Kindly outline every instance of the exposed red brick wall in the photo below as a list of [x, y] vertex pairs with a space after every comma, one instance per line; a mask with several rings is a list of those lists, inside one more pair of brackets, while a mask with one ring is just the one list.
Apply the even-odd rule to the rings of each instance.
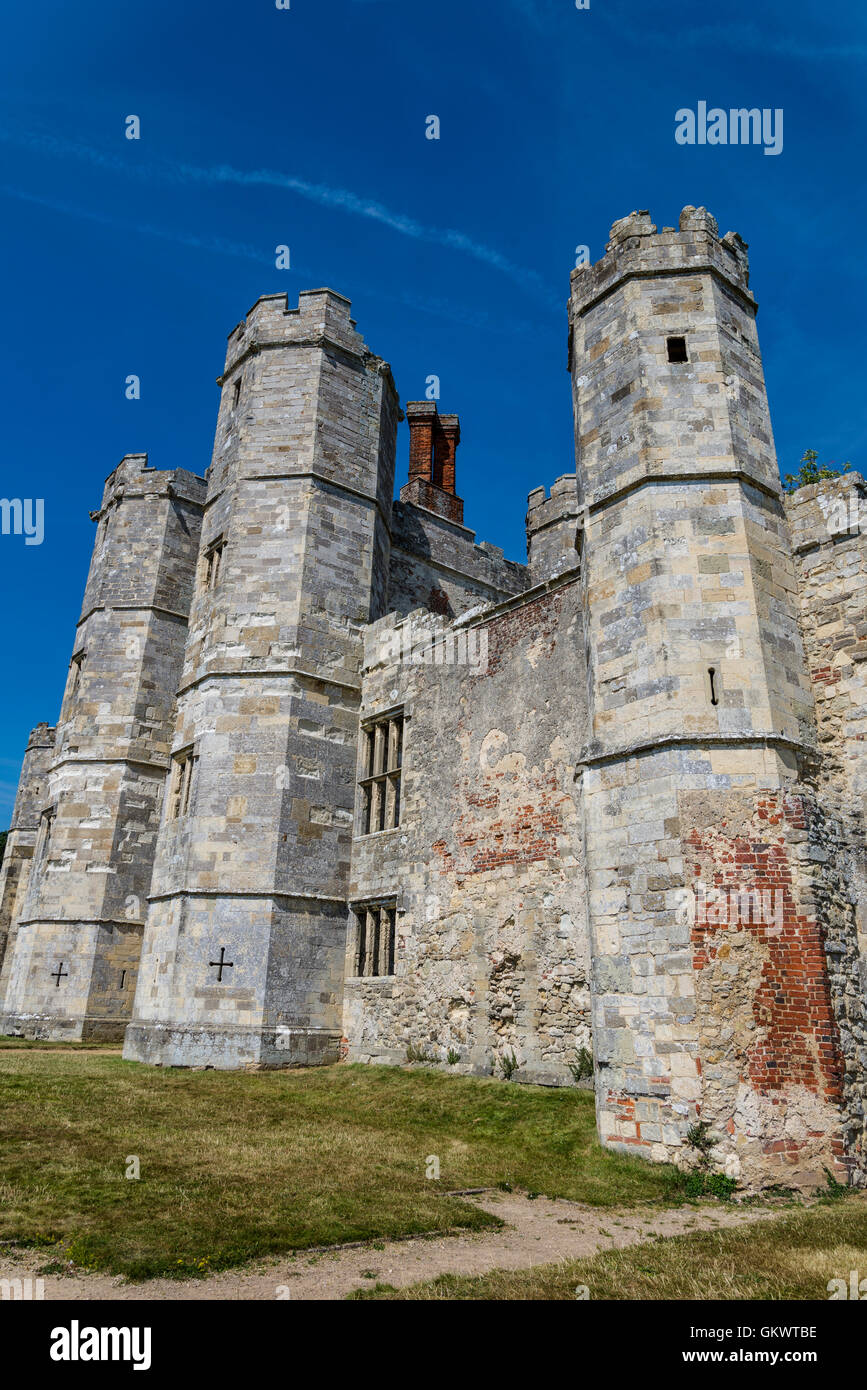
[[448, 594], [442, 589], [438, 587], [431, 587], [428, 597], [427, 607], [430, 612], [443, 616], [453, 616], [452, 609]]
[[532, 601], [522, 603], [517, 607], [495, 618], [487, 624], [488, 638], [488, 674], [494, 674], [501, 664], [510, 661], [519, 645], [529, 646], [536, 643], [536, 659], [543, 670], [546, 660], [552, 655], [556, 641], [558, 625], [567, 591], [566, 585], [550, 593], [544, 593]]
[[411, 482], [418, 479], [428, 483], [431, 479], [434, 433], [437, 411], [434, 403], [408, 403], [406, 411], [410, 435], [409, 466], [409, 478]]
[[453, 415], [439, 417], [439, 427], [434, 433], [434, 460], [432, 478], [433, 482], [452, 495], [456, 493], [456, 452], [460, 439], [460, 427], [458, 417]]
[[400, 489], [400, 500], [427, 509], [458, 525], [463, 525], [463, 500], [459, 498], [421, 477], [414, 477]]
[[[754, 934], [763, 944], [765, 956], [760, 983], [752, 1000], [752, 1015], [763, 1034], [743, 1052], [741, 1079], [764, 1094], [798, 1083], [828, 1100], [838, 1102], [842, 1095], [843, 1066], [838, 1029], [833, 1011], [822, 929], [814, 917], [800, 909], [788, 831], [807, 830], [809, 810], [802, 797], [771, 796], [757, 802], [749, 833], [727, 836], [723, 819], [718, 830], [691, 831], [684, 846], [696, 856], [693, 874], [719, 890], [738, 888], [781, 895], [782, 922], [739, 922], [736, 929]], [[699, 973], [714, 961], [730, 928], [706, 921], [696, 921], [692, 931], [694, 969]]]
[[572, 806], [560, 789], [557, 775], [552, 773], [534, 782], [527, 778], [522, 784], [520, 805], [502, 797], [498, 785], [505, 775], [495, 771], [474, 779], [475, 790], [467, 783], [463, 789], [467, 807], [454, 826], [453, 851], [441, 839], [431, 846], [441, 857], [445, 870], [460, 874], [473, 874], [509, 865], [527, 864], [559, 854], [557, 839], [564, 831], [564, 810]]

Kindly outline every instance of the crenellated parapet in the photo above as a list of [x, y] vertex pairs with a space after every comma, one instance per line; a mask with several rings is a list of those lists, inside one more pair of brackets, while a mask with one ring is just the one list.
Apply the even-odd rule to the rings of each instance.
[[526, 524], [528, 563], [532, 585], [578, 565], [584, 512], [578, 500], [577, 479], [573, 472], [555, 479], [548, 497], [544, 487], [537, 488], [529, 494]]
[[572, 307], [583, 312], [620, 282], [648, 275], [659, 277], [706, 272], [717, 276], [754, 303], [749, 287], [748, 245], [737, 233], [729, 231], [721, 238], [717, 221], [706, 209], [688, 206], [681, 211], [678, 227], [657, 228], [647, 211], [633, 212], [613, 224], [603, 258], [595, 264], [576, 267], [571, 274]]

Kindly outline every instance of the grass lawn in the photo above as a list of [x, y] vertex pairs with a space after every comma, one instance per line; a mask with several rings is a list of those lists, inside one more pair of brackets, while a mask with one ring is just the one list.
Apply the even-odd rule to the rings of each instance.
[[66, 1051], [107, 1051], [116, 1053], [120, 1055], [122, 1049], [120, 1044], [80, 1041], [72, 1042], [41, 1040], [33, 1040], [10, 1036], [0, 1036], [0, 1052], [9, 1050], [16, 1051], [26, 1050], [49, 1051], [55, 1050]]
[[[317, 1245], [499, 1224], [447, 1191], [503, 1184], [601, 1206], [675, 1203], [684, 1198], [684, 1179], [676, 1170], [604, 1151], [596, 1141], [593, 1096], [585, 1090], [541, 1088], [413, 1070], [346, 1065], [305, 1071], [242, 1073], [150, 1068], [111, 1054], [57, 1049], [0, 1050], [0, 1240], [55, 1248], [45, 1255], [137, 1278], [226, 1268], [254, 1257]], [[140, 1158], [140, 1180], [124, 1178], [129, 1154]], [[429, 1154], [440, 1160], [440, 1181], [424, 1176]]]
[[502, 1271], [479, 1277], [446, 1276], [398, 1291], [381, 1285], [352, 1295], [355, 1299], [450, 1300], [575, 1300], [577, 1286], [586, 1286], [591, 1300], [828, 1300], [828, 1281], [837, 1277], [849, 1284], [850, 1270], [867, 1272], [867, 1193], [854, 1193], [735, 1229], [700, 1233], [662, 1239], [584, 1259], [518, 1271]]

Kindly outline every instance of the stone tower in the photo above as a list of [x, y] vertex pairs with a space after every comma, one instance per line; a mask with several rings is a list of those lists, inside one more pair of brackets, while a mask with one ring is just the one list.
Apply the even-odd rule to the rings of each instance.
[[644, 212], [615, 223], [603, 260], [572, 273], [570, 333], [588, 672], [590, 731], [578, 765], [586, 827], [598, 1121], [604, 1142], [658, 1159], [682, 1156], [688, 1128], [702, 1119], [717, 1133], [716, 1156], [751, 1181], [824, 1181], [823, 1167], [843, 1176], [853, 1166], [858, 1100], [848, 1081], [855, 1060], [831, 953], [857, 951], [854, 910], [833, 861], [840, 830], [815, 794], [813, 701], [798, 625], [797, 590], [759, 351], [745, 244], [733, 233], [722, 237], [705, 209], [685, 208], [678, 227], [658, 231]]
[[398, 401], [388, 366], [365, 347], [344, 297], [327, 289], [301, 293], [298, 309], [289, 309], [285, 294], [262, 297], [229, 338], [208, 492], [196, 593], [179, 693], [173, 769], [159, 842], [134, 1015], [126, 1037], [125, 1056], [152, 1062], [226, 1067], [326, 1062], [338, 1057], [347, 918], [347, 887], [353, 814], [363, 626], [385, 611]]
[[38, 835], [43, 801], [47, 793], [48, 773], [54, 747], [55, 728], [43, 722], [31, 730], [22, 766], [17, 793], [0, 873], [0, 1002], [3, 996], [4, 982], [3, 966], [7, 953], [12, 950], [19, 912], [25, 896], [33, 853]]
[[0, 1031], [52, 1038], [120, 1039], [130, 1015], [173, 724], [174, 693], [179, 678], [204, 496], [204, 481], [187, 471], [160, 472], [148, 467], [146, 455], [126, 456], [107, 480], [100, 511], [93, 513], [97, 534], [42, 806], [42, 819], [29, 884], [8, 969]]

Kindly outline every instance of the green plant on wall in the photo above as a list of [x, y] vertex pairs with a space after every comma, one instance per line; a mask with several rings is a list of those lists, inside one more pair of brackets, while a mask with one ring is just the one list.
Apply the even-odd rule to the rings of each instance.
[[797, 474], [784, 475], [783, 485], [785, 492], [791, 493], [804, 486], [841, 476], [852, 470], [852, 464], [848, 461], [839, 467], [831, 463], [819, 465], [817, 450], [807, 449], [802, 457]]

